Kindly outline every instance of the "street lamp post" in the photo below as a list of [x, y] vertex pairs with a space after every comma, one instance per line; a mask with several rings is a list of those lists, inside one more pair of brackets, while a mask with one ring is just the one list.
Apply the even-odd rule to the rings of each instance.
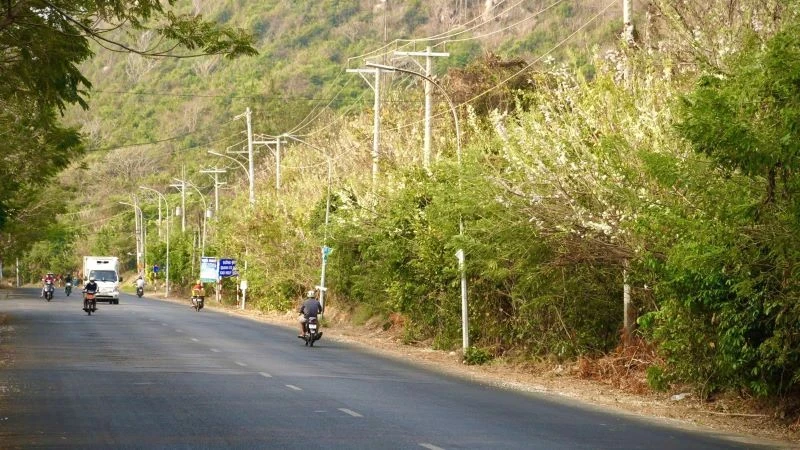
[[144, 230], [143, 211], [139, 206], [133, 203], [119, 201], [118, 203], [125, 205], [134, 207], [135, 217], [135, 230], [137, 249], [136, 248], [137, 272], [140, 276], [144, 267], [146, 267], [146, 261], [145, 257], [146, 251], [146, 244]]
[[[244, 170], [248, 177], [248, 181], [252, 184], [253, 180], [253, 173], [240, 161], [230, 156], [220, 153], [209, 150], [208, 149], [207, 153], [217, 156], [226, 158], [231, 160], [235, 162]], [[252, 208], [254, 205], [254, 196], [250, 196], [250, 207]]]
[[324, 308], [324, 298], [326, 290], [325, 283], [325, 279], [328, 254], [330, 250], [327, 246], [327, 238], [330, 210], [330, 200], [332, 168], [331, 158], [326, 151], [315, 146], [301, 139], [291, 135], [283, 135], [283, 137], [302, 143], [320, 152], [326, 157], [328, 170], [327, 175], [327, 192], [324, 234], [322, 252], [321, 275], [321, 279], [319, 288], [320, 292], [320, 302]]
[[166, 243], [166, 257], [165, 280], [165, 298], [167, 298], [169, 294], [169, 273], [170, 265], [169, 267], [170, 243], [170, 221], [169, 214], [170, 208], [165, 196], [157, 190], [147, 187], [143, 186], [139, 186], [140, 189], [151, 191], [155, 193], [159, 196], [159, 199], [164, 201], [166, 207], [167, 215], [167, 221], [166, 219], [167, 227], [166, 232], [167, 236]]
[[204, 250], [205, 246], [206, 238], [206, 220], [210, 215], [210, 211], [207, 204], [205, 197], [199, 189], [192, 183], [186, 184], [194, 189], [200, 196], [204, 206], [203, 219], [202, 228], [201, 251], [201, 256], [205, 256]]
[[[459, 195], [461, 192], [461, 182], [462, 156], [460, 127], [456, 109], [449, 95], [443, 87], [430, 77], [418, 72], [392, 66], [366, 62], [365, 66], [387, 71], [395, 71], [405, 73], [419, 77], [427, 81], [440, 90], [445, 98], [449, 106], [453, 116], [456, 135], [457, 159], [459, 170]], [[462, 248], [457, 250], [456, 255], [458, 260], [461, 277], [462, 322], [462, 347], [465, 352], [469, 347], [469, 325], [468, 314], [467, 291], [465, 268], [465, 254]], [[459, 234], [463, 237], [463, 220], [460, 216], [459, 221]]]

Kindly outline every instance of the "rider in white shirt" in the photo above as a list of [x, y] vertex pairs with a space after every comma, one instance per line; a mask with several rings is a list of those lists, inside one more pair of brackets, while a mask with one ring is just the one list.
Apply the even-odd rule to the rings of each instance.
[[141, 275], [140, 274], [138, 278], [136, 281], [136, 287], [139, 288], [144, 288], [144, 281]]

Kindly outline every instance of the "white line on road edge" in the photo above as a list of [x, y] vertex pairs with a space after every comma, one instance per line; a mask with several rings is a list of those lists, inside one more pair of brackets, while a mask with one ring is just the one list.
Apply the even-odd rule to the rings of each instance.
[[349, 409], [343, 408], [339, 408], [337, 409], [353, 417], [363, 417], [362, 415]]
[[426, 443], [420, 443], [419, 445], [430, 450], [444, 450], [443, 448], [436, 446], [432, 444]]
[[293, 390], [299, 391], [303, 390], [302, 389], [296, 386], [287, 384], [286, 387], [287, 387]]
[[260, 375], [266, 378], [272, 378], [272, 375], [268, 373], [264, 372], [259, 372]]
[[198, 342], [198, 339], [196, 338], [192, 338], [190, 339], [194, 342]]
[[210, 348], [210, 351], [217, 353], [218, 353], [220, 352], [221, 351], [215, 348]]
[[236, 361], [235, 364], [242, 367], [247, 367], [247, 364], [242, 362]]

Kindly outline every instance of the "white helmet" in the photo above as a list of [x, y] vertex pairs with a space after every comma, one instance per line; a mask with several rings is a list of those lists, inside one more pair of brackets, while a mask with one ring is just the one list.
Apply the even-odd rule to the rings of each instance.
[[309, 290], [307, 293], [306, 297], [309, 298], [314, 298], [316, 293], [315, 292], [314, 290]]
[[90, 276], [89, 281], [95, 281], [95, 277], [94, 276]]

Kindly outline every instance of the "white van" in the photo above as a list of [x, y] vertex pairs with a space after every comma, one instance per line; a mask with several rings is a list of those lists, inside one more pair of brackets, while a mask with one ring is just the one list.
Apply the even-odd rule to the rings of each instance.
[[119, 304], [119, 284], [122, 281], [118, 274], [118, 267], [119, 263], [117, 257], [84, 256], [83, 261], [83, 273], [84, 285], [89, 281], [90, 277], [94, 277], [99, 290], [96, 295], [96, 301], [107, 301], [111, 304]]

